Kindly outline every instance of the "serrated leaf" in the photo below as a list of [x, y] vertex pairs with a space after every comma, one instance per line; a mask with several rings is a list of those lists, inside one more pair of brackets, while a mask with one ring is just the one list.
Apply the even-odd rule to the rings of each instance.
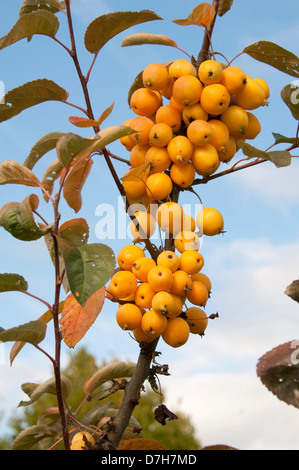
[[0, 277], [0, 292], [17, 291], [27, 291], [28, 289], [28, 284], [26, 280], [21, 276], [17, 274], [6, 273], [2, 274], [1, 272]]
[[81, 160], [78, 164], [74, 165], [74, 169], [69, 173], [64, 182], [63, 189], [63, 195], [69, 207], [73, 209], [77, 213], [81, 209], [82, 205], [82, 195], [81, 195], [83, 187], [91, 170], [93, 162], [90, 158], [85, 160]]
[[49, 101], [59, 101], [63, 102], [67, 100], [68, 94], [64, 89], [51, 80], [43, 79], [39, 79], [34, 81], [26, 83], [10, 91], [4, 96], [2, 104], [0, 104], [0, 122], [3, 122], [19, 114], [24, 110], [30, 107]]
[[35, 187], [39, 187], [40, 183], [38, 179], [34, 173], [23, 165], [13, 160], [5, 160], [0, 165], [0, 185], [11, 184], [18, 184]]
[[68, 93], [61, 87], [51, 80], [45, 79], [36, 79], [38, 80], [31, 81], [11, 90], [5, 94], [4, 99], [5, 104], [11, 104], [13, 107], [25, 109], [44, 102], [49, 101], [65, 101], [68, 97]]
[[164, 35], [159, 34], [143, 33], [136, 33], [129, 36], [128, 36], [122, 41], [121, 46], [123, 47], [139, 45], [150, 44], [169, 46], [177, 48], [178, 47], [176, 42], [170, 38]]
[[66, 7], [65, 1], [51, 0], [24, 0], [19, 10], [19, 16], [38, 10], [46, 10], [55, 13], [56, 13], [67, 8]]
[[174, 23], [182, 26], [195, 25], [205, 27], [207, 28], [213, 22], [216, 13], [214, 7], [208, 3], [204, 2], [195, 7], [187, 18], [183, 19], [173, 20]]
[[105, 298], [105, 287], [102, 287], [92, 295], [86, 302], [84, 308], [80, 305], [72, 294], [66, 298], [60, 320], [60, 328], [65, 344], [70, 348], [74, 348], [78, 342], [82, 339], [90, 328], [94, 323], [102, 309]]
[[257, 366], [257, 374], [263, 384], [278, 398], [286, 403], [299, 409], [299, 378], [298, 341], [294, 340], [280, 345], [274, 348], [270, 351], [264, 354], [259, 360]]
[[27, 38], [31, 38], [34, 34], [44, 35], [52, 37], [55, 37], [57, 32], [59, 28], [59, 22], [57, 18], [54, 14], [49, 11], [43, 10], [38, 10], [21, 16], [7, 35], [0, 39], [0, 50], [1, 50], [23, 39]]
[[25, 324], [15, 327], [6, 330], [0, 333], [0, 342], [22, 341], [26, 343], [35, 344], [39, 344], [44, 338], [46, 333], [47, 325], [44, 321], [32, 321]]
[[58, 141], [64, 134], [60, 132], [51, 132], [41, 137], [31, 149], [29, 154], [23, 165], [32, 170], [35, 165], [45, 154], [54, 149], [55, 149]]
[[291, 112], [293, 116], [296, 120], [299, 120], [299, 87], [294, 83], [285, 86], [281, 91], [281, 97], [285, 104], [287, 105]]
[[49, 232], [52, 228], [54, 224], [48, 225], [50, 226], [37, 225], [34, 220], [33, 212], [38, 206], [39, 201], [36, 195], [32, 194], [26, 198], [21, 203], [13, 202], [8, 203], [3, 206], [0, 211], [0, 225], [13, 236], [18, 239], [24, 241], [32, 241], [40, 238]]
[[52, 429], [47, 426], [41, 425], [34, 425], [22, 431], [18, 435], [15, 439], [11, 447], [11, 450], [29, 450], [33, 447], [40, 441], [48, 437], [52, 437], [56, 435], [57, 431], [52, 428]]
[[286, 288], [285, 293], [287, 295], [294, 300], [294, 301], [299, 302], [299, 280], [295, 280]]
[[[37, 384], [27, 383], [22, 385], [22, 390], [29, 396], [30, 400], [28, 401], [21, 401], [18, 406], [26, 406], [30, 405], [38, 400], [42, 396], [45, 394], [49, 394], [56, 395], [56, 382], [54, 377], [49, 379], [41, 384]], [[70, 380], [65, 376], [61, 374], [61, 379], [62, 393], [65, 400], [68, 399], [72, 392], [72, 384]]]
[[259, 41], [245, 48], [243, 51], [244, 52], [254, 59], [267, 64], [287, 74], [295, 77], [299, 77], [299, 58], [291, 52], [272, 42], [266, 41]]
[[90, 52], [95, 54], [99, 52], [104, 45], [111, 39], [120, 33], [129, 28], [145, 22], [156, 20], [161, 20], [162, 18], [152, 11], [147, 10], [143, 10], [139, 12], [124, 11], [109, 13], [96, 18], [88, 27], [86, 31], [84, 40], [86, 49]]
[[96, 372], [90, 377], [87, 380], [84, 385], [84, 391], [86, 395], [90, 395], [107, 381], [114, 379], [126, 377], [132, 377], [136, 367], [136, 363], [115, 360], [111, 363], [103, 367]]
[[220, 0], [219, 5], [217, 12], [218, 16], [220, 16], [221, 17], [231, 9], [233, 2], [233, 0]]
[[91, 296], [95, 292], [105, 285], [111, 277], [115, 268], [115, 257], [113, 252], [109, 246], [98, 243], [90, 244], [77, 247], [67, 242], [61, 238], [58, 238], [59, 247], [63, 255], [67, 276], [71, 291], [78, 302], [84, 307], [86, 302]]

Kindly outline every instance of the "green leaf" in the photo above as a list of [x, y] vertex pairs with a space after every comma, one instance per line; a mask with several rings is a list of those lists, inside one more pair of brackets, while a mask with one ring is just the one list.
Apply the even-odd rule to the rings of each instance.
[[294, 83], [285, 86], [281, 91], [281, 97], [285, 104], [287, 105], [291, 112], [293, 116], [296, 120], [299, 120], [299, 87]]
[[[47, 394], [56, 395], [56, 382], [54, 377], [49, 379], [41, 384], [26, 383], [22, 385], [22, 390], [29, 396], [30, 400], [28, 401], [21, 401], [18, 406], [26, 406], [30, 405], [38, 400], [42, 395]], [[68, 399], [72, 392], [72, 385], [70, 380], [66, 376], [62, 375], [61, 377], [62, 393], [64, 398]]]
[[55, 36], [59, 28], [59, 22], [57, 18], [54, 14], [49, 11], [43, 10], [38, 10], [21, 16], [13, 27], [8, 33], [7, 35], [0, 39], [0, 50], [5, 48], [25, 38], [30, 38], [36, 34], [44, 35], [52, 37], [56, 37]]
[[251, 158], [259, 158], [263, 159], [268, 160], [274, 163], [278, 168], [288, 166], [291, 164], [291, 155], [287, 150], [266, 152], [258, 149], [247, 143], [242, 141], [238, 141], [238, 145], [242, 150], [245, 155]]
[[17, 274], [5, 273], [1, 274], [0, 275], [0, 292], [17, 291], [27, 291], [28, 289], [28, 284], [26, 280], [21, 276]]
[[267, 64], [287, 74], [295, 77], [299, 77], [299, 58], [295, 55], [289, 51], [272, 42], [266, 41], [259, 41], [245, 48], [243, 51], [256, 60]]
[[65, 134], [61, 132], [52, 132], [47, 134], [40, 138], [32, 148], [29, 154], [24, 163], [26, 167], [32, 170], [36, 163], [47, 153], [52, 150], [56, 148], [57, 141]]
[[170, 38], [166, 36], [160, 34], [142, 33], [137, 33], [132, 35], [128, 36], [122, 41], [121, 45], [122, 47], [139, 45], [150, 44], [169, 46], [177, 48], [178, 47], [176, 42]]
[[26, 83], [10, 91], [4, 96], [2, 105], [0, 103], [0, 122], [5, 121], [19, 114], [24, 110], [33, 106], [49, 101], [59, 101], [63, 102], [67, 100], [68, 96], [68, 93], [54, 82], [46, 79], [39, 79], [34, 81]]
[[86, 31], [84, 40], [86, 49], [91, 53], [97, 54], [103, 46], [111, 39], [120, 33], [129, 28], [145, 22], [156, 20], [161, 20], [162, 18], [152, 11], [147, 10], [143, 10], [139, 12], [124, 11], [109, 13], [96, 18], [88, 27]]
[[33, 212], [38, 206], [39, 201], [36, 195], [32, 194], [23, 201], [21, 203], [13, 202], [8, 203], [3, 206], [0, 211], [0, 225], [13, 236], [18, 239], [24, 241], [32, 241], [37, 240], [49, 232], [52, 228], [53, 224], [48, 226], [36, 225], [34, 219]]
[[94, 138], [90, 140], [91, 144], [87, 148], [83, 149], [77, 153], [76, 157], [78, 161], [87, 157], [93, 153], [100, 151], [108, 145], [113, 142], [125, 136], [135, 133], [136, 131], [127, 126], [121, 125], [114, 125], [116, 126], [111, 126], [104, 129], [99, 132]]
[[282, 143], [289, 143], [293, 144], [296, 140], [296, 137], [290, 138], [287, 137], [279, 133], [275, 133], [273, 132], [272, 134], [275, 140], [275, 145]]
[[52, 437], [56, 435], [57, 431], [46, 426], [42, 425], [35, 425], [21, 431], [15, 439], [12, 445], [11, 450], [29, 450], [37, 444], [42, 440], [48, 437]]
[[115, 257], [113, 252], [109, 246], [97, 243], [76, 247], [58, 236], [59, 247], [62, 253], [64, 260], [66, 272], [71, 291], [78, 303], [84, 307], [86, 302], [91, 296], [94, 293], [106, 284], [113, 274], [115, 267]]
[[38, 10], [46, 10], [55, 13], [56, 13], [67, 8], [66, 7], [65, 1], [51, 0], [24, 0], [19, 10], [19, 16]]
[[237, 143], [238, 145], [242, 150], [244, 154], [245, 155], [252, 158], [262, 158], [267, 160], [270, 158], [269, 157], [268, 153], [262, 150], [258, 149], [251, 145], [243, 141], [238, 141]]
[[38, 344], [43, 341], [45, 337], [47, 328], [47, 323], [40, 320], [35, 320], [37, 321], [32, 321], [22, 325], [5, 330], [0, 333], [0, 341], [2, 342], [21, 341], [32, 344]]
[[136, 367], [136, 364], [132, 362], [127, 362], [115, 360], [111, 363], [103, 367], [96, 372], [90, 377], [87, 380], [84, 385], [84, 391], [86, 395], [89, 395], [101, 386], [106, 382], [115, 379], [119, 378], [132, 377]]
[[84, 138], [79, 135], [72, 133], [62, 134], [61, 138], [58, 139], [56, 148], [59, 161], [63, 164], [64, 167], [67, 167], [70, 163], [81, 150], [91, 147], [92, 139]]
[[[86, 220], [82, 218], [73, 219], [62, 224], [59, 229], [59, 237], [63, 239], [68, 243], [73, 244], [75, 247], [87, 244], [89, 236], [89, 228], [88, 224]], [[49, 234], [46, 234], [44, 238], [45, 242], [51, 258], [53, 265], [55, 265], [55, 258], [53, 237]], [[70, 291], [69, 283], [68, 282], [67, 274], [66, 271], [63, 280], [63, 286], [66, 293]], [[60, 273], [65, 269], [64, 258], [59, 250]]]
[[220, 16], [221, 17], [231, 9], [233, 2], [233, 0], [220, 0], [220, 1], [217, 13], [219, 17]]
[[269, 158], [276, 166], [278, 168], [289, 166], [291, 163], [291, 155], [288, 151], [284, 150], [280, 151], [274, 151], [268, 152]]
[[299, 372], [298, 349], [298, 341], [294, 340], [280, 345], [274, 348], [270, 351], [264, 354], [259, 360], [257, 366], [257, 375], [268, 390], [272, 392], [277, 398], [294, 407], [299, 408], [298, 392], [299, 390]]
[[7, 160], [0, 163], [0, 185], [11, 184], [19, 184], [27, 186], [38, 187], [40, 186], [40, 182], [34, 173], [23, 165], [15, 161], [11, 160]]

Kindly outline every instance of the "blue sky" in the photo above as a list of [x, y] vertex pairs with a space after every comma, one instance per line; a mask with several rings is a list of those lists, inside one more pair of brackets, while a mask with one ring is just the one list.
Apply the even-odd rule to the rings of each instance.
[[[219, 310], [220, 318], [212, 323], [204, 339], [193, 338], [183, 349], [171, 350], [161, 343], [162, 361], [170, 365], [171, 377], [162, 380], [169, 406], [178, 406], [193, 417], [199, 438], [207, 445], [221, 442], [245, 449], [298, 449], [297, 434], [297, 410], [286, 405], [270, 394], [257, 379], [255, 369], [258, 358], [269, 349], [297, 337], [298, 306], [284, 295], [284, 288], [298, 276], [299, 253], [298, 184], [299, 161], [295, 158], [291, 167], [280, 169], [268, 163], [199, 186], [197, 190], [205, 205], [217, 207], [224, 215], [226, 234], [204, 241], [205, 272], [210, 275], [213, 284], [212, 297], [206, 310], [211, 313]], [[84, 49], [83, 40], [85, 29], [95, 17], [111, 11], [151, 9], [165, 19], [138, 26], [115, 37], [100, 53], [90, 79], [90, 92], [96, 117], [115, 100], [114, 110], [105, 125], [121, 124], [132, 115], [127, 103], [128, 90], [136, 75], [150, 62], [163, 62], [186, 56], [172, 47], [142, 46], [121, 49], [121, 40], [128, 34], [141, 31], [164, 34], [175, 40], [181, 48], [195, 56], [201, 46], [203, 30], [194, 26], [186, 28], [174, 24], [170, 20], [186, 17], [196, 5], [197, 1], [177, 2], [151, 0], [152, 2], [127, 0], [125, 4], [119, 0], [72, 0], [72, 7], [78, 51], [84, 72], [88, 70], [93, 56]], [[291, 0], [282, 2], [268, 0], [245, 2], [235, 0], [232, 10], [217, 21], [213, 37], [213, 49], [222, 53], [230, 60], [247, 46], [259, 40], [273, 41], [298, 55], [298, 21], [299, 5]], [[30, 43], [22, 41], [0, 52], [0, 77], [7, 91], [24, 83], [39, 78], [50, 78], [70, 92], [70, 102], [83, 106], [83, 99], [72, 61], [58, 44], [46, 37], [34, 37]], [[46, 103], [31, 109], [0, 125], [1, 160], [12, 159], [22, 163], [37, 140], [50, 131], [80, 132], [68, 122], [69, 115], [78, 115], [78, 111], [60, 103]], [[43, 241], [28, 243], [18, 242], [1, 229], [0, 272], [18, 272], [29, 281], [29, 291], [53, 302], [53, 270]], [[250, 75], [263, 78], [270, 84], [271, 94], [269, 106], [256, 112], [262, 124], [262, 132], [253, 144], [264, 150], [273, 143], [272, 131], [292, 137], [296, 133], [296, 123], [280, 97], [281, 87], [292, 82], [293, 78], [243, 55], [235, 62]], [[27, 346], [13, 366], [9, 367], [9, 345], [5, 345], [5, 361], [0, 366], [0, 398], [7, 410], [13, 410], [23, 397], [20, 387], [22, 382], [45, 380], [51, 373], [50, 364]], [[99, 360], [119, 357], [135, 360], [137, 355], [136, 344], [115, 325], [114, 306], [107, 304], [93, 327], [82, 342]], [[95, 209], [102, 203], [118, 204], [118, 193], [103, 160], [95, 162], [88, 184], [83, 192], [83, 208], [77, 215], [63, 204], [61, 210], [64, 221], [78, 216], [86, 218], [90, 227], [90, 241], [98, 241], [95, 231], [99, 219]], [[7, 328], [37, 318], [44, 310], [41, 304], [21, 294], [1, 294], [0, 326]], [[16, 20], [21, 1], [6, 2], [1, 12], [0, 36], [4, 36]], [[10, 201], [21, 201], [29, 194], [28, 188], [1, 186], [1, 206]], [[39, 177], [56, 155], [50, 152], [35, 168]], [[116, 252], [131, 239], [100, 240], [110, 245]], [[118, 142], [109, 147], [116, 154], [128, 159], [128, 154]], [[57, 37], [66, 42], [64, 15], [59, 15], [61, 27]], [[50, 219], [51, 211], [41, 198], [40, 211]], [[183, 195], [182, 203], [197, 203], [196, 198], [188, 193]], [[127, 169], [123, 163], [115, 163], [121, 177]], [[54, 349], [50, 332], [45, 342], [45, 348]], [[67, 358], [68, 350], [64, 348], [62, 357]], [[82, 131], [82, 135], [89, 136], [89, 131]]]

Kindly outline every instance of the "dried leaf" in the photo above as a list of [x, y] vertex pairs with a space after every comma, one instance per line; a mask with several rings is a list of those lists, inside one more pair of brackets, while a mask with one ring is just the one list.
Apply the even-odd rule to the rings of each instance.
[[271, 161], [275, 164], [277, 168], [285, 167], [291, 165], [291, 155], [287, 150], [266, 152], [262, 150], [258, 149], [244, 141], [238, 141], [237, 144], [241, 148], [243, 153], [247, 156], [251, 158], [259, 158]]
[[299, 343], [297, 339], [280, 345], [263, 355], [259, 360], [257, 366], [257, 374], [263, 384], [278, 398], [286, 403], [299, 409], [299, 366], [298, 351]]
[[195, 25], [204, 27], [208, 28], [213, 21], [216, 13], [214, 7], [208, 3], [204, 2], [195, 7], [188, 17], [184, 19], [173, 20], [173, 22], [179, 25], [185, 26], [190, 25]]
[[295, 280], [286, 288], [285, 293], [287, 295], [293, 299], [294, 301], [299, 302], [299, 280]]
[[93, 324], [101, 311], [105, 300], [105, 287], [103, 287], [97, 291], [87, 300], [84, 308], [80, 305], [72, 294], [67, 297], [65, 301], [60, 321], [61, 332], [65, 342], [69, 348], [74, 348], [77, 343], [82, 339]]
[[174, 419], [178, 419], [178, 417], [172, 412], [163, 404], [160, 404], [155, 410], [155, 420], [163, 425], [166, 425], [166, 419], [172, 420]]

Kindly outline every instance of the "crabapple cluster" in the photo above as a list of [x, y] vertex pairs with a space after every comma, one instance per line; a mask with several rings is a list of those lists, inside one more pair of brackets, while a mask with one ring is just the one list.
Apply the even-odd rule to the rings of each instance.
[[[134, 212], [135, 220], [130, 223], [133, 243], [123, 247], [117, 255], [118, 268], [112, 277], [107, 288], [107, 297], [119, 303], [115, 319], [122, 329], [131, 331], [138, 342], [150, 342], [161, 336], [169, 346], [178, 347], [186, 343], [191, 334], [204, 335], [209, 318], [204, 310], [211, 293], [211, 280], [202, 271], [204, 259], [200, 251], [200, 236], [214, 236], [223, 232], [224, 222], [222, 215], [217, 209], [204, 206], [195, 219], [187, 215], [180, 204], [171, 200], [171, 195], [175, 185], [183, 189], [191, 186], [197, 174], [205, 178], [216, 172], [221, 163], [228, 163], [238, 151], [238, 140], [254, 139], [261, 130], [260, 122], [251, 111], [265, 105], [269, 96], [269, 90], [265, 80], [252, 78], [237, 66], [225, 66], [214, 60], [206, 60], [196, 69], [188, 60], [180, 59], [165, 65], [154, 63], [148, 65], [142, 73], [143, 87], [136, 89], [131, 95], [130, 106], [135, 116], [123, 123], [134, 129], [135, 133], [122, 138], [121, 142], [130, 153], [131, 177], [122, 179], [124, 190], [130, 203], [143, 202], [146, 209]], [[155, 259], [146, 255], [144, 250], [138, 245], [145, 237], [150, 238], [158, 225], [172, 245], [166, 244]], [[155, 207], [154, 213], [146, 208]], [[149, 172], [141, 170], [149, 167]]]
[[125, 189], [128, 197], [135, 198], [147, 197], [153, 200], [164, 200], [172, 191], [173, 183], [183, 188], [191, 186], [196, 175], [207, 177], [215, 173], [221, 164], [231, 161], [238, 149], [238, 141], [252, 140], [261, 132], [261, 123], [252, 111], [266, 105], [270, 95], [269, 88], [265, 80], [247, 75], [240, 67], [232, 65], [226, 66], [215, 60], [205, 60], [197, 69], [187, 59], [179, 59], [165, 65], [156, 63], [149, 64], [142, 73], [143, 87], [136, 89], [131, 95], [130, 106], [135, 116], [123, 123], [137, 132], [122, 138], [121, 142], [130, 153], [131, 170], [144, 164], [150, 164], [150, 174], [136, 185], [126, 180]]
[[208, 317], [204, 310], [211, 291], [211, 282], [208, 276], [201, 272], [204, 262], [204, 257], [198, 252], [199, 244], [198, 235], [193, 231], [193, 238], [182, 236], [176, 239], [177, 252], [172, 250], [161, 251], [156, 261], [146, 255], [143, 249], [139, 245], [130, 244], [123, 247], [119, 252], [117, 258], [119, 268], [113, 275], [107, 288], [107, 297], [119, 303], [116, 315], [116, 321], [123, 330], [131, 330], [137, 341], [149, 343], [161, 336], [166, 343], [173, 347], [179, 347], [186, 343], [189, 337], [190, 333], [203, 335], [207, 327]]

